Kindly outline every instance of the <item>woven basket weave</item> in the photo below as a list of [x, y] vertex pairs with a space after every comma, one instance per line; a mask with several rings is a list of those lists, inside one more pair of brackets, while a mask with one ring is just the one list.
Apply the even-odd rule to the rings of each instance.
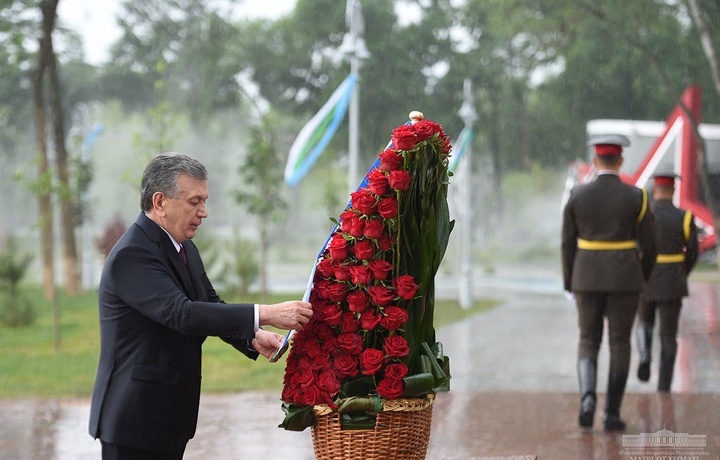
[[375, 430], [342, 430], [340, 424], [340, 416], [326, 405], [313, 406], [318, 423], [312, 429], [312, 436], [315, 455], [317, 460], [378, 460], [382, 459], [411, 460], [425, 460], [429, 441], [434, 394], [429, 394], [426, 398], [410, 399], [383, 400], [383, 410], [377, 413]]

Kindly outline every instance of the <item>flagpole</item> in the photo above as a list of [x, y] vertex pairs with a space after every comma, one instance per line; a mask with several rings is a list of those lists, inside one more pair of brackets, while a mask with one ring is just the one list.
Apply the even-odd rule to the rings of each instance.
[[[349, 193], [352, 193], [357, 183], [358, 169], [359, 145], [359, 82], [353, 87], [349, 108], [349, 155], [348, 178], [348, 187]], [[351, 58], [351, 73], [357, 75], [359, 71], [360, 63], [355, 53]]]
[[349, 193], [354, 192], [358, 181], [359, 137], [359, 75], [362, 59], [370, 58], [370, 53], [367, 51], [363, 37], [364, 25], [361, 8], [361, 2], [357, 0], [347, 0], [346, 7], [346, 25], [348, 30], [340, 47], [341, 52], [349, 56], [351, 74], [358, 76], [358, 81], [353, 88], [349, 107], [349, 127], [348, 184]]
[[[472, 265], [472, 214], [473, 210], [472, 201], [472, 146], [470, 142], [464, 155], [462, 190], [461, 196], [462, 200], [461, 251], [461, 263], [458, 298], [461, 308], [468, 309], [473, 306]], [[465, 130], [471, 132], [477, 116], [473, 102], [472, 85], [471, 80], [466, 78], [463, 85], [464, 95], [464, 101], [458, 113], [464, 123]]]

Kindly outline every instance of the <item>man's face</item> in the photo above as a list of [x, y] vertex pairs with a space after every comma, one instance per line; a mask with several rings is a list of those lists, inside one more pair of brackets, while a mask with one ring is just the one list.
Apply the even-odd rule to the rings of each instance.
[[162, 200], [162, 212], [160, 216], [161, 224], [171, 235], [179, 243], [193, 238], [203, 219], [207, 217], [206, 202], [208, 194], [206, 181], [196, 179], [186, 174], [179, 174], [177, 180], [179, 191], [177, 197], [173, 198], [163, 195]]

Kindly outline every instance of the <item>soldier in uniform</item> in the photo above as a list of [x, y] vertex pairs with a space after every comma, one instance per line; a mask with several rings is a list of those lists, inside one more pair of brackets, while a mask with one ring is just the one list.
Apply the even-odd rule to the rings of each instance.
[[608, 322], [610, 361], [604, 422], [604, 430], [625, 430], [625, 423], [620, 417], [620, 409], [629, 370], [631, 348], [630, 339], [640, 293], [651, 274], [656, 258], [655, 226], [646, 191], [624, 183], [618, 175], [623, 162], [622, 148], [630, 143], [625, 136], [609, 135], [594, 138], [587, 144], [595, 149], [593, 162], [598, 172], [597, 179], [590, 183], [578, 186], [572, 190], [563, 212], [562, 243], [562, 258], [564, 287], [576, 301], [580, 333], [577, 368], [581, 401], [578, 424], [584, 428], [592, 428], [596, 403], [596, 378], [597, 358], [603, 335], [604, 317]]
[[639, 355], [638, 379], [645, 382], [649, 380], [651, 359], [653, 329], [657, 312], [659, 316], [661, 349], [659, 375], [657, 388], [659, 392], [670, 392], [677, 347], [676, 339], [682, 302], [682, 298], [688, 295], [687, 277], [698, 259], [698, 236], [692, 213], [676, 207], [672, 202], [675, 180], [679, 176], [672, 174], [655, 174], [653, 193], [653, 210], [657, 232], [658, 252], [656, 264], [640, 303], [636, 332]]

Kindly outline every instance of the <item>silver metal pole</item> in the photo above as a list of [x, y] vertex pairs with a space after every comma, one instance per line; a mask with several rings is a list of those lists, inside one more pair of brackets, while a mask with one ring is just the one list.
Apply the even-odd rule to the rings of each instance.
[[[461, 224], [461, 261], [458, 298], [461, 308], [466, 309], [472, 308], [473, 304], [472, 247], [472, 219], [473, 208], [472, 203], [472, 146], [468, 145], [461, 166], [463, 175], [461, 199], [462, 203]], [[464, 102], [457, 114], [463, 119], [466, 131], [472, 130], [473, 123], [477, 118], [473, 103], [472, 86], [470, 79], [464, 79]]]
[[[349, 154], [348, 177], [348, 187], [349, 193], [353, 193], [357, 187], [359, 148], [359, 78], [352, 91], [349, 109]], [[351, 57], [351, 73], [358, 75], [360, 63], [356, 52]]]
[[359, 87], [360, 83], [359, 74], [362, 60], [370, 57], [363, 38], [364, 28], [364, 21], [362, 15], [361, 4], [360, 0], [347, 0], [346, 7], [346, 24], [348, 31], [345, 35], [339, 50], [350, 57], [351, 74], [355, 75], [358, 79], [352, 91], [349, 109], [349, 138], [348, 167], [348, 185], [349, 193], [354, 192], [358, 183], [359, 136], [359, 121], [360, 117], [359, 96]]

